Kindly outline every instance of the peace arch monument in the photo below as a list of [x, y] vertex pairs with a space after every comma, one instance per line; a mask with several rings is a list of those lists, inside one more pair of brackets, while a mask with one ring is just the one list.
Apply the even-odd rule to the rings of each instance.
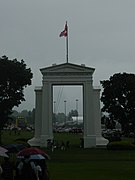
[[93, 74], [95, 70], [94, 68], [86, 67], [83, 63], [82, 65], [78, 65], [70, 63], [64, 63], [59, 65], [53, 64], [52, 66], [40, 69], [41, 72], [43, 76], [42, 82], [42, 86], [40, 87], [36, 87], [35, 90], [35, 134], [33, 138], [28, 141], [29, 144], [33, 146], [47, 147], [47, 140], [49, 139], [53, 139], [52, 117], [53, 113], [53, 86], [58, 85], [81, 85], [83, 90], [83, 113], [84, 131], [83, 135], [84, 143], [84, 148], [91, 148], [101, 146], [106, 146], [107, 142], [109, 141], [102, 137], [101, 132], [101, 122], [100, 99], [100, 89], [95, 89], [93, 86]]

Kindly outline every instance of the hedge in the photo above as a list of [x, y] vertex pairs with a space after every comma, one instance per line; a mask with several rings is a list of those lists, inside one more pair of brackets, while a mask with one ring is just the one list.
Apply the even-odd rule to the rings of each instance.
[[113, 141], [115, 142], [111, 142], [107, 144], [107, 149], [110, 150], [135, 150], [135, 146], [134, 143], [133, 143], [129, 141]]

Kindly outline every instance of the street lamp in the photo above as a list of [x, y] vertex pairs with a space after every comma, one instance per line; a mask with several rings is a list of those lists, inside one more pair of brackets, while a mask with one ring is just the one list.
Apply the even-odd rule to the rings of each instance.
[[65, 126], [66, 124], [66, 101], [67, 103], [66, 99], [64, 102], [65, 106]]
[[56, 101], [54, 101], [54, 125], [56, 125], [56, 115], [55, 112], [56, 114], [56, 109], [55, 104], [56, 106]]
[[76, 121], [78, 125], [78, 99], [76, 99], [76, 112], [77, 110]]

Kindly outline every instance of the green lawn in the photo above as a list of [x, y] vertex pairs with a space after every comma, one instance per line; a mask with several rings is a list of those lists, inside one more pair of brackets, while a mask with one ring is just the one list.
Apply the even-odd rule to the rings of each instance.
[[8, 144], [12, 143], [10, 144], [16, 143], [16, 140], [20, 138], [29, 139], [33, 137], [34, 133], [33, 132], [25, 131], [21, 131], [20, 134], [15, 134], [13, 130], [10, 134], [10, 131], [3, 131], [2, 134], [2, 139], [1, 137], [2, 143], [3, 144]]
[[[78, 180], [83, 180], [81, 179], [88, 180], [90, 179], [95, 180], [133, 180], [135, 177], [135, 151], [131, 150], [132, 151], [110, 151], [106, 149], [80, 149], [79, 146], [79, 140], [81, 136], [65, 134], [55, 134], [55, 139], [60, 141], [60, 143], [63, 139], [64, 141], [69, 140], [71, 144], [71, 145], [70, 149], [63, 151], [59, 149], [54, 150], [54, 153], [49, 150], [45, 149], [48, 154], [49, 154], [51, 158], [52, 159], [47, 161], [47, 163], [51, 178], [51, 180], [75, 180], [75, 178]], [[26, 138], [30, 138], [34, 135], [28, 132], [22, 132], [21, 135], [17, 136], [13, 134], [9, 136], [9, 134], [7, 133], [3, 133], [3, 142], [7, 143], [8, 142], [13, 143], [16, 138], [20, 138], [24, 137]]]
[[72, 179], [70, 180], [77, 178], [78, 180], [85, 179], [91, 179], [96, 180], [100, 179], [100, 180], [104, 179], [115, 180], [129, 180], [134, 178], [135, 176], [135, 170], [134, 172], [135, 164], [135, 152], [133, 151], [109, 151], [105, 149], [83, 149], [75, 148], [69, 150], [65, 152], [58, 150], [52, 153], [51, 156], [52, 160], [48, 161], [49, 172], [50, 171], [52, 180], [65, 180]]

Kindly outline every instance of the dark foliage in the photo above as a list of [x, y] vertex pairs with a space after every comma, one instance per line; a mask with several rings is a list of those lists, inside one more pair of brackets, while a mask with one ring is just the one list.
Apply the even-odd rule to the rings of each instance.
[[126, 141], [118, 141], [116, 142], [111, 142], [107, 144], [107, 149], [110, 150], [135, 150], [135, 145], [133, 143]]
[[0, 58], [0, 129], [2, 129], [3, 125], [7, 122], [9, 117], [8, 117], [12, 112], [12, 110], [14, 106], [18, 106], [23, 101], [25, 101], [24, 94], [24, 89], [27, 85], [31, 85], [31, 80], [33, 76], [30, 68], [26, 68], [26, 65], [22, 59], [21, 62], [17, 61], [17, 59], [9, 60], [8, 57], [4, 56]]
[[135, 74], [130, 74], [124, 73], [122, 74], [120, 73], [112, 75], [109, 80], [100, 81], [103, 88], [102, 97], [101, 95], [101, 100], [103, 103], [102, 113], [103, 112], [107, 112], [110, 120], [115, 120], [122, 124], [122, 130], [128, 134], [129, 132], [129, 125], [131, 124], [135, 127], [135, 84]]

